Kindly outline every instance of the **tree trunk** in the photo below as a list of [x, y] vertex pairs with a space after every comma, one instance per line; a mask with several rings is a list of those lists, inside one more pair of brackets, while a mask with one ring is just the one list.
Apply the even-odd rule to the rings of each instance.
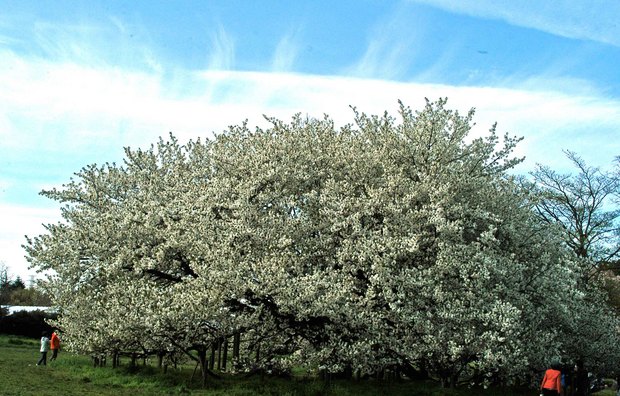
[[416, 363], [418, 363], [418, 367], [413, 366], [411, 363], [407, 362], [403, 363], [400, 367], [400, 372], [407, 376], [410, 380], [424, 380], [429, 379], [429, 374], [426, 368], [426, 360], [421, 360]]
[[457, 382], [459, 377], [458, 373], [453, 370], [446, 370], [439, 373], [441, 381], [441, 384], [442, 388], [456, 388]]
[[206, 386], [207, 374], [208, 366], [207, 353], [206, 348], [202, 348], [198, 351], [199, 365], [201, 370], [202, 384], [203, 387]]
[[458, 384], [458, 380], [459, 376], [458, 372], [456, 372], [452, 374], [450, 378], [450, 388], [454, 389], [455, 388], [456, 388]]
[[353, 370], [351, 365], [349, 364], [347, 364], [344, 368], [343, 372], [342, 374], [344, 379], [351, 380], [353, 377]]
[[256, 363], [259, 363], [260, 357], [260, 344], [258, 344], [256, 350], [256, 354], [255, 359]]
[[220, 371], [221, 371], [222, 353], [222, 339], [220, 338], [218, 338], [217, 345], [218, 354], [217, 359], [217, 370]]
[[240, 336], [241, 336], [240, 332], [236, 332], [234, 335], [233, 342], [233, 367], [236, 371], [237, 370], [239, 369], [240, 361]]
[[212, 342], [211, 345], [211, 352], [209, 362], [209, 369], [212, 370], [214, 369], [215, 363], [215, 359], [216, 349], [217, 347], [216, 342]]
[[223, 344], [222, 363], [222, 370], [226, 372], [226, 368], [228, 356], [228, 338], [224, 338]]

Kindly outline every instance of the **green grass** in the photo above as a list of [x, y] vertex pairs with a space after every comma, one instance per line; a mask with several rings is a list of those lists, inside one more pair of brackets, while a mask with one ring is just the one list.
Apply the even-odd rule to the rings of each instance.
[[531, 390], [520, 391], [505, 389], [486, 390], [476, 389], [441, 389], [435, 383], [404, 381], [391, 382], [375, 381], [333, 381], [329, 383], [314, 379], [286, 379], [256, 376], [249, 377], [223, 375], [221, 379], [210, 379], [206, 387], [202, 388], [197, 377], [190, 383], [194, 366], [186, 366], [178, 370], [170, 370], [165, 374], [150, 366], [131, 368], [124, 366], [114, 370], [110, 367], [94, 368], [88, 357], [61, 352], [57, 361], [39, 367], [35, 365], [39, 357], [39, 342], [35, 340], [0, 335], [0, 396], [91, 395], [104, 396], [111, 395], [206, 395], [239, 396], [269, 395], [280, 396], [317, 396], [324, 395], [347, 396], [398, 395], [419, 396], [521, 396], [537, 394]]
[[612, 389], [605, 389], [595, 393], [596, 396], [615, 396], [617, 391]]

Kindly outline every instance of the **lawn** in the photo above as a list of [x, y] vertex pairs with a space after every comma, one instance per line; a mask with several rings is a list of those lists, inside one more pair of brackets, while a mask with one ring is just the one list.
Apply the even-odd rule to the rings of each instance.
[[0, 396], [89, 395], [220, 395], [224, 396], [259, 395], [332, 395], [369, 396], [373, 395], [470, 396], [486, 395], [491, 396], [515, 396], [536, 395], [537, 391], [529, 390], [518, 391], [507, 389], [482, 390], [478, 389], [460, 389], [456, 390], [442, 389], [433, 383], [406, 381], [389, 382], [375, 381], [333, 381], [329, 383], [316, 379], [285, 379], [256, 376], [248, 377], [223, 375], [222, 379], [210, 379], [206, 387], [202, 388], [197, 377], [190, 383], [194, 366], [186, 366], [177, 370], [169, 370], [167, 374], [160, 373], [155, 367], [147, 366], [132, 369], [125, 365], [115, 370], [110, 367], [94, 368], [89, 358], [62, 352], [58, 360], [39, 367], [35, 365], [39, 357], [38, 341], [19, 337], [0, 335]]

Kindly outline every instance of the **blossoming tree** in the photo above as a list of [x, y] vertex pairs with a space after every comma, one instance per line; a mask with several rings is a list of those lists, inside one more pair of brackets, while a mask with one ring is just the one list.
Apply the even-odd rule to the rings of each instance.
[[[473, 110], [464, 116], [446, 107], [443, 99], [416, 112], [401, 104], [399, 120], [388, 115], [370, 116], [354, 111], [355, 123], [337, 129], [330, 118], [304, 119], [296, 115], [290, 123], [271, 118], [271, 128], [251, 130], [243, 123], [209, 140], [181, 144], [172, 136], [147, 150], [127, 150], [124, 165], [86, 166], [68, 184], [43, 194], [64, 204], [62, 222], [47, 226], [47, 233], [28, 240], [26, 251], [34, 268], [52, 271], [46, 287], [62, 312], [58, 323], [69, 345], [81, 352], [115, 353], [129, 350], [160, 354], [183, 352], [199, 362], [206, 380], [208, 350], [234, 336], [237, 352], [242, 332], [245, 354], [234, 353], [238, 363], [265, 369], [303, 364], [328, 373], [373, 374], [385, 372], [424, 373], [454, 387], [460, 382], [522, 378], [552, 356], [568, 352], [566, 335], [577, 312], [585, 312], [587, 298], [579, 290], [579, 272], [573, 256], [563, 246], [560, 235], [533, 215], [531, 194], [506, 172], [520, 161], [510, 156], [519, 139], [504, 136], [501, 146], [494, 126], [485, 137], [471, 137]], [[597, 316], [608, 314], [602, 309], [580, 317], [593, 329], [602, 329]], [[608, 350], [610, 358], [617, 355], [617, 346]], [[610, 340], [617, 339], [617, 328], [612, 330]]]

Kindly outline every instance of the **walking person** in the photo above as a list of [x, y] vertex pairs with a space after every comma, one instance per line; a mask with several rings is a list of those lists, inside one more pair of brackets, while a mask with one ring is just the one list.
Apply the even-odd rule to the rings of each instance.
[[41, 340], [41, 344], [40, 348], [41, 356], [38, 362], [37, 361], [37, 366], [41, 365], [41, 364], [45, 366], [47, 362], [47, 352], [49, 351], [50, 347], [50, 341], [48, 337], [47, 336], [47, 332], [43, 332], [42, 335]]
[[52, 352], [52, 355], [50, 359], [50, 362], [57, 359], [58, 354], [60, 347], [60, 340], [58, 336], [57, 331], [53, 331], [52, 334], [50, 342], [50, 348]]
[[551, 368], [547, 369], [541, 383], [541, 395], [546, 396], [557, 396], [561, 395], [562, 390], [561, 377], [561, 366], [559, 361], [554, 361], [551, 366]]

